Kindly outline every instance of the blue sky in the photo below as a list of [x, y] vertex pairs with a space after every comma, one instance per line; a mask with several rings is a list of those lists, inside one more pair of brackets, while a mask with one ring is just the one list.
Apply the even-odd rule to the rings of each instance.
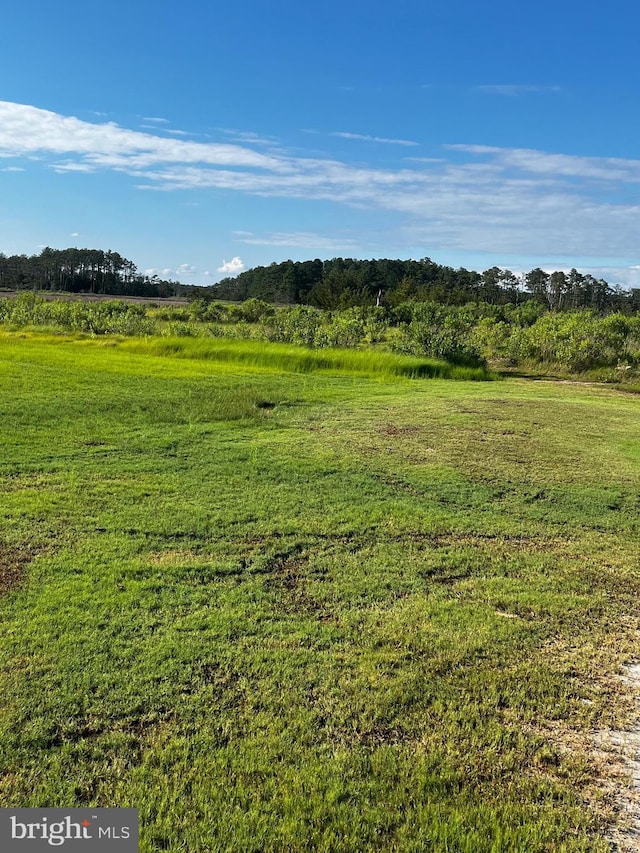
[[119, 251], [145, 272], [206, 285], [240, 269], [290, 258], [371, 257], [422, 258], [481, 270], [496, 264], [518, 270], [577, 267], [628, 286], [640, 286], [640, 71], [637, 59], [638, 6], [630, 0], [609, 0], [608, 5], [560, 0], [531, 3], [423, 0], [294, 2], [286, 0], [197, 3], [186, 0], [97, 0], [93, 2], [24, 0], [3, 10], [0, 61], [0, 252], [35, 254], [43, 247], [85, 246]]

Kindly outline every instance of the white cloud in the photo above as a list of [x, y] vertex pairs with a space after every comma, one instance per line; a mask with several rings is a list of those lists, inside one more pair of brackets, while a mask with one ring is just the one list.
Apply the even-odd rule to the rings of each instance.
[[221, 132], [233, 139], [235, 141], [244, 144], [268, 146], [274, 146], [277, 142], [277, 138], [270, 136], [266, 136], [260, 135], [254, 132], [246, 131], [242, 131], [235, 129], [222, 128]]
[[90, 173], [96, 171], [96, 167], [89, 164], [90, 163], [74, 162], [66, 161], [68, 162], [60, 162], [52, 165], [53, 170], [60, 174], [67, 172], [79, 172]]
[[578, 267], [579, 272], [592, 275], [598, 279], [604, 279], [612, 285], [619, 284], [626, 288], [640, 288], [640, 266], [636, 265], [629, 266], [612, 266]]
[[640, 183], [640, 160], [632, 160], [620, 158], [581, 156], [549, 153], [531, 149], [505, 149], [491, 146], [458, 144], [445, 146], [450, 149], [475, 155], [490, 155], [498, 167], [505, 169], [514, 169], [555, 178], [574, 177], [586, 179], [597, 179], [609, 182], [621, 182]]
[[434, 163], [445, 163], [447, 162], [445, 158], [421, 157], [404, 157], [403, 159], [408, 162], [433, 164]]
[[[243, 145], [196, 142], [125, 129], [113, 123], [91, 123], [33, 107], [0, 101], [0, 157], [40, 157], [59, 173], [115, 170], [133, 177], [138, 188], [159, 190], [220, 189], [265, 197], [329, 201], [368, 211], [383, 211], [407, 245], [429, 247], [430, 251], [460, 250], [517, 255], [637, 259], [640, 212], [640, 160], [504, 148], [466, 143], [445, 146], [443, 158], [415, 158], [401, 167], [380, 168], [325, 158], [255, 150], [258, 138]], [[279, 231], [266, 235], [245, 235], [245, 242], [331, 250], [349, 248], [349, 240], [306, 233]], [[245, 267], [238, 257], [220, 267], [222, 273], [238, 272]]]
[[301, 249], [306, 249], [330, 251], [347, 250], [353, 250], [357, 249], [357, 244], [353, 239], [329, 237], [306, 232], [271, 232], [265, 235], [256, 235], [251, 232], [237, 231], [235, 233], [239, 241], [247, 244], [258, 245], [280, 246]]
[[371, 142], [404, 146], [418, 146], [419, 143], [409, 140], [382, 137], [346, 132], [333, 132], [329, 135], [336, 137], [352, 140], [364, 141]]
[[163, 279], [166, 279], [178, 273], [178, 271], [171, 268], [165, 268], [161, 269], [155, 268], [149, 268], [144, 270], [144, 275], [151, 278], [154, 276], [157, 276]]
[[146, 122], [160, 124], [168, 124], [169, 120], [165, 118], [161, 117], [148, 117], [146, 116], [142, 118]]
[[558, 93], [562, 91], [562, 87], [558, 86], [535, 85], [519, 84], [500, 84], [496, 85], [479, 85], [474, 87], [474, 90], [483, 94], [513, 97], [524, 94], [537, 93]]
[[185, 276], [193, 276], [198, 272], [198, 268], [192, 264], [182, 264], [174, 269], [167, 267], [163, 269], [157, 269], [154, 267], [145, 270], [143, 274], [151, 278], [156, 275], [163, 279], [175, 277], [179, 278]]
[[80, 236], [79, 232], [73, 232], [69, 235], [72, 237], [78, 237]]
[[20, 172], [27, 171], [22, 167], [13, 166], [9, 166], [7, 167], [3, 167], [0, 171], [7, 172]]
[[241, 272], [246, 268], [240, 257], [235, 256], [228, 262], [224, 259], [222, 265], [218, 269], [219, 272], [229, 275], [234, 275]]
[[282, 161], [244, 147], [228, 144], [203, 143], [170, 139], [147, 133], [125, 129], [112, 122], [104, 123], [92, 123], [29, 106], [0, 101], [0, 150], [9, 156], [45, 153], [52, 155], [75, 155], [79, 160], [67, 160], [57, 165], [58, 170], [86, 170], [90, 168], [103, 167], [123, 170], [144, 169], [154, 165], [173, 163], [279, 170], [286, 167]]
[[191, 135], [187, 132], [182, 130], [166, 128], [167, 127], [157, 127], [153, 125], [145, 124], [141, 124], [140, 127], [144, 129], [151, 130], [155, 132], [159, 131], [166, 134], [170, 134], [176, 136], [184, 137], [188, 137]]

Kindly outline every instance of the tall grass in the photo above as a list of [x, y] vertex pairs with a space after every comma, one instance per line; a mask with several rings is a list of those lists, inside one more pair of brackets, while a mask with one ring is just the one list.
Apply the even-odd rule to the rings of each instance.
[[235, 363], [256, 368], [298, 373], [332, 372], [352, 374], [382, 378], [406, 377], [411, 378], [431, 378], [465, 380], [488, 380], [496, 377], [483, 367], [467, 367], [452, 365], [443, 361], [402, 355], [382, 351], [337, 349], [313, 350], [297, 346], [248, 340], [172, 338], [154, 338], [146, 340], [129, 340], [121, 342], [119, 346], [129, 351], [154, 355]]

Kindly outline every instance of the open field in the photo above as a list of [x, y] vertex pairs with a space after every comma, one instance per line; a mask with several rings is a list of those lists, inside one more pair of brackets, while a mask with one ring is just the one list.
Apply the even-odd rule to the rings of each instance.
[[1, 616], [0, 805], [139, 807], [142, 851], [268, 851], [430, 851], [464, 853], [607, 851], [608, 823], [615, 819], [611, 780], [591, 752], [593, 730], [622, 724], [633, 707], [613, 675], [637, 653], [639, 591], [640, 399], [610, 387], [521, 380], [478, 382], [364, 374], [349, 363], [297, 373], [285, 366], [198, 357], [198, 340], [172, 347], [157, 343], [0, 332], [0, 554]]

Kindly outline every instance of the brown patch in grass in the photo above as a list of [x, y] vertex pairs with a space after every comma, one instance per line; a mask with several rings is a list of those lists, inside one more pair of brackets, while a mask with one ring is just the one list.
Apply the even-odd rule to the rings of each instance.
[[[547, 720], [525, 726], [544, 741], [558, 757], [558, 765], [561, 772], [571, 778], [583, 801], [596, 817], [603, 835], [616, 853], [640, 853], [640, 664], [622, 666], [632, 655], [636, 660], [639, 637], [637, 619], [621, 619], [603, 644], [603, 638], [594, 638], [592, 647], [582, 649], [589, 659], [575, 672], [570, 660], [576, 651], [570, 639], [549, 641], [546, 652], [558, 664], [568, 665], [567, 676], [591, 688], [582, 698], [586, 714], [582, 725], [566, 720]], [[556, 767], [538, 766], [538, 772], [555, 775]], [[622, 667], [622, 675], [616, 674], [617, 667]]]
[[[599, 831], [609, 841], [613, 840], [611, 828], [623, 820], [619, 799], [619, 791], [624, 782], [620, 765], [613, 763], [603, 750], [595, 749], [592, 733], [587, 729], [577, 729], [565, 720], [548, 720], [532, 725], [525, 725], [524, 729], [542, 741], [540, 748], [533, 757], [531, 771], [534, 776], [565, 782], [569, 779], [574, 790], [596, 819]], [[613, 847], [621, 852], [630, 853], [629, 849]]]
[[419, 433], [423, 431], [422, 427], [415, 425], [398, 425], [389, 423], [382, 427], [380, 431], [382, 434], [395, 436], [400, 435], [410, 435]]
[[152, 565], [163, 566], [177, 566], [181, 565], [186, 561], [190, 559], [201, 559], [202, 555], [192, 550], [173, 549], [173, 550], [158, 552], [151, 552], [147, 557], [147, 562]]
[[306, 611], [313, 608], [306, 589], [306, 573], [305, 568], [308, 564], [308, 559], [304, 557], [295, 557], [291, 556], [280, 561], [274, 566], [276, 572], [274, 577], [269, 580], [267, 585], [280, 591], [294, 611]]
[[539, 536], [516, 535], [466, 534], [441, 534], [430, 537], [434, 544], [439, 547], [469, 545], [484, 548], [501, 549], [508, 551], [539, 551], [562, 552], [570, 551], [572, 541], [567, 538], [546, 538]]
[[19, 585], [23, 578], [25, 573], [25, 568], [32, 559], [34, 555], [26, 548], [16, 548], [0, 541], [0, 595], [6, 594]]
[[624, 697], [627, 713], [621, 726], [614, 729], [600, 729], [592, 735], [595, 746], [593, 754], [600, 763], [600, 776], [615, 806], [615, 820], [610, 821], [611, 827], [608, 839], [618, 853], [638, 853], [640, 849], [640, 664], [625, 666], [623, 673], [617, 680]]
[[287, 556], [283, 555], [276, 559], [271, 566], [273, 574], [267, 581], [267, 586], [278, 593], [280, 601], [280, 605], [285, 613], [295, 613], [310, 616], [322, 622], [327, 622], [333, 620], [333, 615], [314, 597], [309, 588], [309, 554], [293, 554]]

